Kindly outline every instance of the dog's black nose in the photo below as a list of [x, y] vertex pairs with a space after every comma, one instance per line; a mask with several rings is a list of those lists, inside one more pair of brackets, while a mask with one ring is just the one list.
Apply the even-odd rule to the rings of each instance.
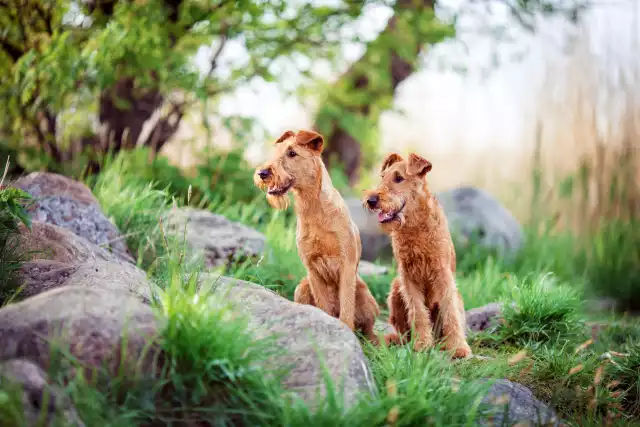
[[264, 180], [270, 176], [270, 171], [267, 169], [263, 169], [258, 172], [258, 176], [263, 180]]
[[379, 197], [376, 195], [371, 195], [367, 200], [367, 204], [372, 208], [376, 207], [377, 203], [378, 205]]

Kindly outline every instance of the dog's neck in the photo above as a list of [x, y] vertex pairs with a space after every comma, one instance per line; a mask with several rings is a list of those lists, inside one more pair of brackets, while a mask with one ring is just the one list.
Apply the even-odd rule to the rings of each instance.
[[293, 189], [294, 199], [294, 209], [298, 217], [308, 217], [318, 215], [324, 215], [330, 211], [335, 210], [339, 203], [339, 194], [336, 192], [329, 174], [323, 163], [320, 160], [318, 174], [313, 184], [303, 189]]
[[439, 215], [435, 205], [437, 202], [435, 198], [426, 187], [425, 184], [424, 192], [413, 201], [414, 206], [410, 214], [405, 216], [404, 223], [399, 229], [394, 231], [392, 235], [402, 236], [403, 239], [422, 233], [431, 221], [434, 215]]

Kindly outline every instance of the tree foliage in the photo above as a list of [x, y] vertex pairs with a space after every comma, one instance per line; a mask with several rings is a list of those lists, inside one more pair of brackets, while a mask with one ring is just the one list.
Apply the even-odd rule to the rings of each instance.
[[[31, 153], [31, 160], [43, 153], [57, 163], [67, 162], [84, 151], [93, 153], [128, 149], [140, 144], [158, 152], [174, 134], [187, 109], [196, 103], [214, 99], [253, 79], [275, 80], [276, 63], [294, 58], [333, 58], [340, 42], [339, 31], [344, 25], [358, 17], [367, 1], [351, 1], [333, 6], [294, 5], [288, 1], [168, 0], [89, 0], [81, 3], [69, 0], [0, 0], [0, 141]], [[241, 46], [248, 52], [248, 61], [229, 63], [220, 71], [219, 60], [224, 51]], [[203, 73], [194, 66], [193, 57], [201, 46], [213, 46], [209, 71]]]

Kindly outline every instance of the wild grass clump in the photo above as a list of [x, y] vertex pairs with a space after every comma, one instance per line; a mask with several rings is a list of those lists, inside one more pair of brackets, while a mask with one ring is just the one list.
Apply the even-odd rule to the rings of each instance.
[[354, 414], [358, 414], [347, 425], [368, 425], [371, 419], [371, 425], [395, 425], [400, 426], [425, 425], [467, 425], [475, 423], [487, 408], [481, 402], [491, 384], [462, 378], [457, 375], [455, 367], [443, 352], [435, 350], [415, 354], [410, 343], [405, 346], [393, 348], [382, 347], [378, 348], [367, 347], [367, 351], [378, 391], [378, 396], [368, 402], [363, 399]]
[[106, 164], [102, 172], [93, 183], [93, 193], [99, 201], [106, 215], [112, 219], [119, 230], [126, 239], [127, 245], [137, 260], [140, 267], [146, 270], [152, 267], [155, 261], [164, 254], [164, 246], [159, 226], [161, 219], [171, 206], [172, 202], [170, 195], [166, 190], [159, 189], [155, 183], [143, 181], [134, 175], [127, 173], [127, 157], [125, 152]]
[[520, 285], [520, 281], [516, 275], [506, 272], [499, 261], [489, 257], [483, 264], [479, 264], [475, 269], [464, 272], [458, 272], [456, 275], [457, 284], [467, 310], [503, 300], [507, 297], [511, 297], [514, 289]]
[[500, 336], [503, 341], [524, 345], [536, 343], [543, 344], [555, 341], [564, 342], [574, 339], [581, 339], [584, 335], [585, 326], [581, 312], [582, 302], [580, 293], [570, 286], [560, 282], [551, 275], [547, 274], [523, 280], [520, 286], [514, 289], [511, 298], [503, 300], [503, 315], [504, 323], [500, 330]]
[[276, 354], [277, 350], [270, 339], [256, 339], [248, 330], [247, 317], [237, 313], [237, 307], [233, 307], [225, 300], [225, 296], [216, 289], [216, 279], [186, 270], [180, 260], [185, 259], [184, 252], [168, 257], [170, 277], [164, 288], [158, 291], [158, 309], [166, 324], [162, 332], [160, 342], [166, 356], [162, 377], [167, 381], [162, 390], [164, 413], [173, 412], [172, 416], [193, 422], [252, 425], [268, 425], [274, 416], [273, 408], [280, 391], [279, 386], [280, 374], [285, 372], [272, 371], [266, 372], [264, 368], [268, 358]]

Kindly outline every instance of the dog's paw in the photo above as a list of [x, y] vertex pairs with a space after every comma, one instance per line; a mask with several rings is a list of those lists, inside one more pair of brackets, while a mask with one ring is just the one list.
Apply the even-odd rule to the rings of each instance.
[[352, 320], [346, 320], [342, 318], [339, 319], [344, 323], [353, 331], [355, 331], [355, 322]]
[[389, 333], [384, 336], [384, 340], [387, 346], [398, 345], [402, 345], [403, 341], [400, 336], [396, 333]]
[[419, 352], [428, 350], [433, 347], [433, 340], [429, 337], [424, 339], [419, 339], [414, 342], [414, 351]]
[[449, 350], [452, 352], [452, 359], [463, 359], [470, 358], [472, 355], [472, 351], [469, 345], [465, 342], [463, 342], [456, 346], [451, 346], [454, 347]]

